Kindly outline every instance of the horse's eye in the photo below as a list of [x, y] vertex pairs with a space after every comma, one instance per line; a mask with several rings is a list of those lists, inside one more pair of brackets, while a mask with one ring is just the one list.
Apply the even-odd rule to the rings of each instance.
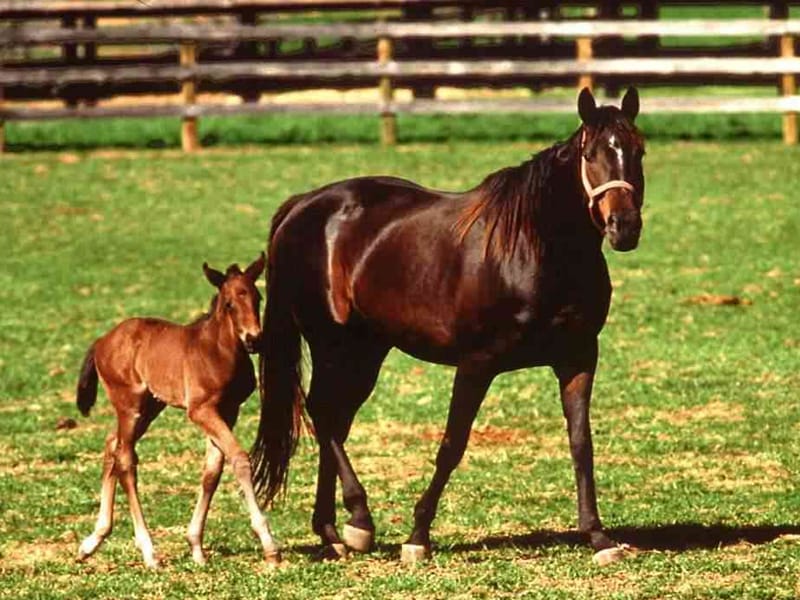
[[232, 311], [234, 306], [232, 301], [227, 301], [225, 304], [225, 309], [229, 311]]

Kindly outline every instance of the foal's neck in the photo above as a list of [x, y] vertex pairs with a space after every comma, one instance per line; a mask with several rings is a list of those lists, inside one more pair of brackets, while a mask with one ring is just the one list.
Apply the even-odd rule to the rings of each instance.
[[210, 317], [200, 324], [200, 330], [207, 335], [203, 336], [211, 340], [217, 347], [235, 351], [244, 346], [236, 334], [232, 320], [228, 314], [221, 308], [215, 308]]

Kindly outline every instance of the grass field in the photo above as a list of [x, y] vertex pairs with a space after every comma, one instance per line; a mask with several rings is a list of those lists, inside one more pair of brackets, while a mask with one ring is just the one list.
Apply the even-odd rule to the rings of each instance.
[[[437, 188], [461, 189], [473, 186], [489, 171], [524, 160], [534, 148], [529, 143], [461, 142], [454, 144], [407, 144], [386, 152], [371, 145], [337, 145], [219, 148], [191, 157], [169, 150], [17, 154], [0, 160], [0, 216], [4, 249], [0, 260], [0, 598], [258, 597], [277, 598], [595, 598], [792, 598], [800, 594], [800, 373], [800, 265], [800, 211], [797, 206], [800, 151], [775, 142], [723, 143], [652, 142], [648, 147], [645, 228], [639, 250], [627, 255], [607, 254], [615, 288], [610, 320], [601, 338], [601, 363], [595, 390], [593, 413], [600, 509], [613, 536], [642, 548], [641, 554], [602, 570], [591, 563], [591, 549], [576, 543], [574, 483], [555, 382], [547, 370], [519, 372], [498, 377], [480, 414], [467, 456], [446, 490], [434, 528], [436, 551], [432, 562], [411, 569], [397, 562], [399, 546], [410, 530], [412, 506], [430, 478], [453, 370], [417, 362], [398, 353], [390, 355], [374, 395], [358, 416], [348, 448], [371, 499], [378, 528], [378, 552], [339, 563], [314, 562], [316, 537], [309, 532], [316, 457], [311, 442], [303, 443], [295, 459], [288, 498], [270, 513], [274, 529], [285, 545], [286, 569], [264, 568], [233, 481], [227, 471], [211, 511], [206, 540], [211, 562], [204, 568], [194, 567], [183, 539], [199, 481], [204, 440], [179, 411], [166, 411], [139, 445], [141, 495], [163, 568], [153, 573], [142, 566], [122, 493], [115, 532], [86, 565], [73, 562], [79, 540], [91, 531], [97, 509], [101, 446], [114, 420], [103, 397], [89, 419], [79, 418], [72, 398], [79, 362], [92, 339], [126, 316], [148, 314], [186, 321], [205, 309], [212, 292], [199, 269], [204, 259], [217, 266], [251, 261], [264, 246], [270, 215], [286, 196], [342, 177], [370, 173], [400, 174]], [[249, 400], [236, 432], [247, 447], [255, 434], [257, 399]], [[77, 418], [77, 429], [55, 431], [61, 416]]]

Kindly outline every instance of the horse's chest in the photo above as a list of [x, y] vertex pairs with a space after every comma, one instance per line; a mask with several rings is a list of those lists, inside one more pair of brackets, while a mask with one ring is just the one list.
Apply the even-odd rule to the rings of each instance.
[[556, 263], [544, 272], [534, 303], [539, 319], [538, 327], [577, 334], [583, 333], [596, 335], [602, 328], [606, 319], [610, 303], [611, 285], [605, 261], [600, 259], [580, 268], [567, 262]]

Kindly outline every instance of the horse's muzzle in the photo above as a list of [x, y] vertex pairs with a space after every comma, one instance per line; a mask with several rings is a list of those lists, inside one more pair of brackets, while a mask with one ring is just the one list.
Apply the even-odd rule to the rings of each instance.
[[640, 235], [642, 226], [641, 213], [637, 210], [627, 210], [623, 212], [614, 212], [608, 218], [606, 224], [606, 233], [611, 246], [615, 250], [624, 252], [635, 249], [638, 245]]

